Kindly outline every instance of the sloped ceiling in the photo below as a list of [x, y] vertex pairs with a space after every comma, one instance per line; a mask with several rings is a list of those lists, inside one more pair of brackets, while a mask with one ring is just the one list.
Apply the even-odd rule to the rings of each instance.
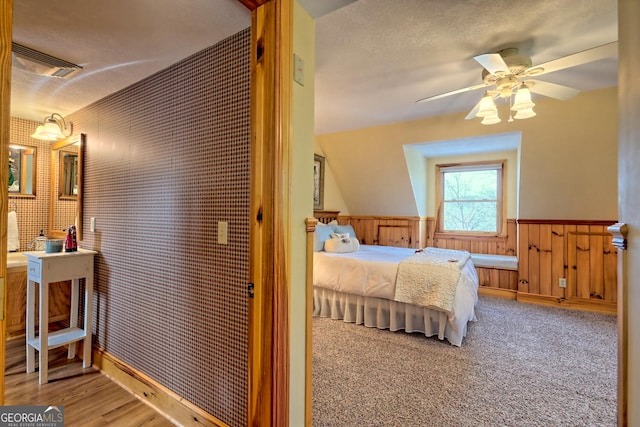
[[39, 120], [54, 112], [66, 115], [169, 66], [251, 25], [250, 12], [236, 0], [182, 0], [178, 2], [147, 0], [117, 0], [103, 1], [61, 0], [53, 2], [38, 0], [14, 1], [14, 18], [13, 41], [48, 54], [82, 66], [83, 70], [68, 79], [59, 79], [39, 76], [14, 68], [12, 74], [11, 116]]
[[[480, 1], [404, 0], [300, 0], [316, 19], [316, 133], [320, 134], [470, 110], [482, 94], [476, 91], [450, 97], [437, 102], [414, 104], [417, 99], [479, 83], [482, 69], [472, 56], [516, 46], [536, 64], [617, 40], [617, 0], [539, 0], [532, 2], [505, 0]], [[54, 112], [66, 115], [176, 62], [250, 25], [250, 13], [236, 0], [185, 0], [178, 3], [152, 0], [93, 2], [74, 0], [47, 2], [40, 0], [14, 1], [13, 41], [85, 67], [68, 81], [41, 77], [13, 69], [11, 115], [38, 120]], [[583, 91], [617, 85], [617, 59], [612, 58], [543, 76], [545, 80], [571, 86]]]

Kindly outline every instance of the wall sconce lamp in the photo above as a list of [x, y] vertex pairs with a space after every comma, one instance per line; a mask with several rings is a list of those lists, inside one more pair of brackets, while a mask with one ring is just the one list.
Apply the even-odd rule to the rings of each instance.
[[70, 136], [73, 131], [72, 122], [67, 123], [61, 115], [57, 113], [54, 113], [43, 120], [43, 124], [38, 126], [35, 132], [30, 136], [36, 139], [51, 141], [55, 141]]

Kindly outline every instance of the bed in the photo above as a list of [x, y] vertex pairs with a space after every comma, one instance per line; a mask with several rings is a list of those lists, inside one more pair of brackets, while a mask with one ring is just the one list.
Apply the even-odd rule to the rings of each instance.
[[[315, 231], [313, 261], [313, 317], [326, 317], [393, 331], [420, 332], [429, 337], [435, 336], [459, 347], [466, 335], [468, 322], [476, 321], [475, 310], [477, 302], [478, 276], [468, 252], [431, 248], [417, 249], [370, 245], [360, 245], [342, 250], [324, 250], [337, 239], [351, 242], [358, 242], [352, 227], [318, 223]], [[339, 243], [340, 248], [347, 244]]]

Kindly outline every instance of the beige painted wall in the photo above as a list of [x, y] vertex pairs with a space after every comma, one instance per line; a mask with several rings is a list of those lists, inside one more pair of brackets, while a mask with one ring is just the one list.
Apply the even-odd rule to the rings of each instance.
[[294, 53], [304, 60], [304, 87], [293, 81], [293, 122], [292, 137], [291, 192], [291, 218], [291, 252], [290, 333], [290, 406], [289, 417], [291, 426], [305, 426], [305, 344], [306, 330], [305, 326], [306, 288], [306, 228], [304, 219], [313, 215], [312, 189], [313, 185], [314, 115], [315, 23], [303, 7], [295, 0], [294, 5], [293, 24], [294, 28], [293, 47]]
[[522, 131], [520, 162], [518, 216], [527, 219], [576, 219], [617, 220], [617, 88], [609, 88], [579, 94], [569, 101], [559, 101], [547, 98], [536, 100], [537, 117], [489, 126], [480, 125], [479, 120], [464, 120], [466, 112], [331, 134], [317, 135], [316, 140], [326, 157], [349, 213], [353, 215], [419, 215], [419, 210], [413, 193], [402, 145]]
[[504, 184], [506, 192], [506, 198], [507, 218], [517, 218], [517, 183], [518, 155], [517, 151], [509, 151], [505, 152], [498, 152], [459, 156], [438, 157], [427, 159], [427, 187], [428, 201], [427, 216], [434, 217], [437, 209], [437, 204], [435, 196], [436, 192], [435, 178], [437, 165], [458, 162], [493, 161], [506, 160], [504, 174]]
[[[340, 211], [341, 215], [348, 215], [349, 211], [347, 206], [343, 199], [341, 191], [337, 184], [333, 173], [331, 161], [325, 159], [324, 205], [324, 210], [336, 210]], [[317, 142], [317, 139], [314, 143], [314, 153], [325, 156], [324, 152]]]

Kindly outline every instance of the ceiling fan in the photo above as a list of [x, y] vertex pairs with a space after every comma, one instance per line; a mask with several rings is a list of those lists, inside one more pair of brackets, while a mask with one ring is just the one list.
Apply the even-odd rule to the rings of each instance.
[[[494, 53], [478, 55], [473, 58], [483, 67], [482, 74], [482, 83], [472, 86], [420, 99], [415, 103], [429, 102], [453, 95], [483, 88], [487, 88], [484, 95], [466, 117], [467, 120], [477, 117], [483, 118], [482, 124], [493, 124], [501, 122], [494, 100], [498, 98], [508, 100], [510, 107], [509, 121], [528, 118], [535, 116], [533, 109], [534, 104], [531, 100], [531, 92], [561, 100], [566, 100], [578, 94], [579, 90], [565, 86], [530, 78], [599, 60], [617, 55], [617, 41], [606, 44], [533, 66], [531, 58], [520, 54], [518, 48], [510, 48]], [[515, 116], [511, 117], [511, 110], [516, 111]]]

